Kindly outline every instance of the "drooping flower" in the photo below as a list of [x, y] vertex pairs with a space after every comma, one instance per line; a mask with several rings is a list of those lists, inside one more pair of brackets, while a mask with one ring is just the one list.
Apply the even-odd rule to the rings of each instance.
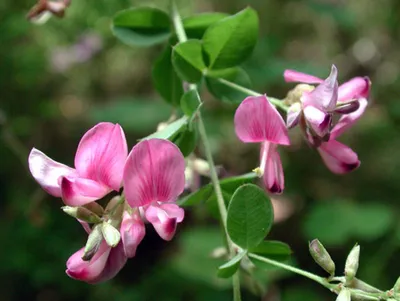
[[178, 147], [168, 140], [156, 139], [144, 140], [134, 146], [128, 157], [124, 170], [123, 178], [126, 200], [132, 208], [141, 207], [145, 208], [145, 217], [154, 227], [157, 232], [164, 240], [171, 240], [175, 233], [177, 223], [182, 222], [184, 215], [184, 211], [175, 203], [179, 195], [183, 192], [185, 185], [185, 163], [184, 158]]
[[124, 133], [121, 127], [117, 124], [103, 122], [98, 124], [85, 133], [80, 142], [75, 157], [75, 169], [69, 167], [53, 160], [37, 149], [33, 148], [29, 156], [28, 162], [31, 173], [37, 182], [50, 194], [57, 197], [62, 197], [65, 204], [72, 206], [81, 206], [101, 198], [113, 190], [117, 191], [121, 188], [123, 168], [128, 154], [127, 145]]
[[267, 190], [272, 193], [281, 193], [284, 188], [284, 178], [282, 165], [279, 154], [277, 150], [277, 145], [289, 145], [290, 143], [286, 126], [281, 116], [274, 106], [269, 102], [265, 94], [260, 96], [251, 96], [246, 98], [240, 105], [236, 111], [234, 119], [236, 134], [241, 141], [247, 143], [261, 143], [260, 167], [256, 170], [259, 176], [263, 176], [264, 184]]

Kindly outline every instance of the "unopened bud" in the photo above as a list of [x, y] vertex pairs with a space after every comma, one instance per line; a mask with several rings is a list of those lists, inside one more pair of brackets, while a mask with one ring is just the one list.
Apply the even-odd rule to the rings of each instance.
[[309, 245], [309, 250], [311, 255], [316, 263], [332, 276], [335, 274], [335, 264], [327, 251], [318, 239], [314, 239]]
[[92, 202], [82, 206], [96, 214], [97, 215], [101, 217], [104, 213], [104, 209], [101, 205], [96, 202]]
[[95, 255], [99, 248], [101, 244], [103, 237], [100, 224], [93, 226], [92, 232], [89, 235], [84, 251], [84, 255], [82, 256], [82, 260], [86, 261], [90, 261], [94, 255]]
[[105, 212], [104, 214], [108, 216], [108, 220], [114, 227], [119, 228], [120, 224], [122, 220], [122, 216], [124, 209], [124, 200], [122, 196], [114, 196], [109, 202], [106, 207]]
[[210, 256], [213, 258], [220, 259], [218, 258], [223, 258], [227, 257], [228, 253], [227, 249], [224, 247], [217, 247], [219, 248], [215, 248], [211, 253]]
[[290, 106], [288, 111], [287, 114], [286, 124], [288, 129], [290, 129], [294, 127], [299, 123], [301, 115], [301, 105], [298, 101]]
[[284, 103], [288, 105], [291, 105], [297, 102], [301, 102], [301, 98], [304, 92], [310, 92], [314, 90], [315, 88], [314, 86], [306, 84], [299, 84], [295, 86], [295, 88], [288, 92], [288, 93], [285, 99], [284, 98]]
[[99, 223], [101, 222], [101, 218], [93, 212], [84, 207], [76, 207], [64, 206], [63, 205], [62, 210], [69, 215], [80, 220], [90, 223]]
[[205, 160], [199, 158], [195, 158], [193, 161], [192, 166], [195, 171], [200, 174], [204, 176], [209, 176], [210, 172], [210, 167], [209, 163]]
[[355, 100], [344, 103], [337, 103], [336, 107], [334, 111], [335, 113], [344, 114], [349, 114], [354, 112], [359, 109], [360, 105], [359, 101], [358, 100]]
[[345, 267], [345, 273], [346, 281], [349, 282], [353, 280], [357, 272], [359, 266], [360, 246], [356, 244], [350, 252], [346, 260]]
[[351, 301], [351, 294], [349, 290], [344, 288], [342, 288], [342, 289], [338, 295], [337, 299], [335, 300], [338, 301]]
[[400, 294], [400, 277], [399, 277], [396, 282], [393, 288], [394, 293], [396, 294]]
[[101, 224], [101, 231], [105, 240], [110, 247], [114, 247], [117, 246], [120, 240], [121, 236], [120, 237], [120, 232], [113, 226], [109, 223], [105, 222]]

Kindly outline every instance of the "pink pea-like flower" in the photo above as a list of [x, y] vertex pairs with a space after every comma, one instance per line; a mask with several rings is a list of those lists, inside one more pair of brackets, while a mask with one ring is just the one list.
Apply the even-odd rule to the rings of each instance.
[[103, 122], [98, 124], [85, 133], [80, 142], [75, 157], [75, 169], [57, 162], [53, 160], [37, 149], [33, 148], [29, 156], [28, 162], [31, 173], [37, 182], [50, 194], [57, 197], [62, 197], [64, 203], [70, 206], [81, 206], [101, 198], [113, 190], [117, 191], [121, 188], [122, 182], [122, 173], [128, 153], [127, 145], [124, 133], [121, 127], [117, 124]]
[[273, 105], [268, 100], [265, 94], [261, 96], [251, 96], [246, 98], [240, 105], [236, 111], [234, 119], [236, 134], [241, 141], [247, 143], [261, 143], [260, 166], [257, 170], [260, 176], [263, 176], [264, 184], [267, 190], [272, 193], [281, 193], [284, 188], [284, 178], [282, 165], [279, 154], [277, 150], [277, 145], [289, 145], [290, 143], [286, 126], [284, 121], [279, 113]]

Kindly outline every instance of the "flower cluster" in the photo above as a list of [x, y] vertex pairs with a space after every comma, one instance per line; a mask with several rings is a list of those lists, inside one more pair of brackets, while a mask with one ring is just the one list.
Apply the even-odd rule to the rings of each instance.
[[[356, 169], [360, 164], [357, 154], [347, 146], [335, 140], [359, 119], [366, 109], [370, 88], [370, 82], [368, 78], [356, 77], [339, 86], [337, 80], [337, 67], [332, 66], [330, 75], [324, 80], [317, 77], [292, 70], [284, 71], [284, 77], [287, 82], [301, 82], [290, 92], [284, 102], [290, 104], [287, 114], [286, 125], [280, 114], [268, 100], [267, 95], [247, 97], [240, 105], [235, 114], [235, 128], [238, 138], [245, 143], [261, 143], [260, 167], [255, 169], [259, 176], [263, 176], [265, 188], [272, 193], [281, 193], [284, 188], [284, 181], [283, 170], [279, 154], [277, 150], [277, 145], [289, 145], [288, 130], [299, 124], [308, 143], [313, 147], [317, 149], [327, 167], [334, 173], [343, 174]], [[335, 116], [338, 121], [334, 124]]]
[[[78, 219], [89, 236], [86, 246], [75, 253], [68, 259], [66, 273], [72, 278], [91, 283], [98, 283], [114, 277], [124, 265], [128, 258], [135, 256], [136, 250], [145, 235], [145, 221], [151, 223], [162, 239], [171, 240], [175, 233], [177, 224], [183, 221], [184, 211], [175, 202], [185, 188], [185, 162], [182, 154], [176, 145], [166, 140], [158, 139], [143, 140], [133, 147], [129, 154], [126, 140], [123, 130], [118, 124], [106, 123], [99, 123], [85, 134], [80, 141], [75, 157], [75, 169], [54, 161], [38, 150], [33, 148], [29, 156], [29, 168], [36, 181], [51, 195], [61, 197], [66, 206], [63, 210]], [[123, 193], [112, 198], [105, 209], [96, 202], [113, 191], [119, 192], [123, 186]]]

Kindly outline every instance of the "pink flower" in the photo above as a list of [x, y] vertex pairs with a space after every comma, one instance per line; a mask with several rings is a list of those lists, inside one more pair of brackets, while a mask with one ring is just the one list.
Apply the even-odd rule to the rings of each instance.
[[72, 206], [81, 206], [101, 198], [113, 190], [119, 191], [122, 183], [122, 172], [128, 154], [127, 145], [124, 133], [122, 129], [118, 124], [106, 123], [100, 123], [85, 133], [80, 142], [75, 157], [75, 169], [69, 167], [53, 160], [37, 149], [33, 148], [29, 156], [29, 166], [31, 173], [37, 182], [50, 194], [57, 197], [62, 197], [65, 204]]
[[67, 275], [74, 279], [93, 284], [106, 281], [112, 278], [122, 269], [126, 262], [127, 258], [124, 253], [122, 242], [121, 242], [114, 248], [109, 247], [103, 239], [99, 249], [90, 261], [83, 261], [82, 257], [84, 253], [84, 247], [72, 255], [68, 260], [66, 265], [67, 269], [66, 271]]
[[138, 211], [136, 210], [130, 214], [126, 210], [123, 214], [123, 217], [120, 230], [124, 251], [126, 257], [131, 258], [135, 256], [137, 247], [143, 239], [145, 235], [145, 226], [143, 221]]
[[290, 143], [286, 126], [281, 116], [274, 106], [268, 100], [265, 94], [261, 96], [251, 96], [246, 98], [240, 105], [236, 111], [234, 119], [236, 134], [241, 141], [247, 143], [262, 143], [260, 159], [261, 163], [259, 168], [256, 170], [260, 176], [263, 176], [265, 186], [268, 191], [272, 193], [281, 193], [284, 188], [284, 178], [282, 166], [279, 154], [277, 151], [277, 145], [289, 145]]
[[128, 157], [124, 170], [123, 178], [126, 202], [133, 208], [140, 207], [144, 207], [146, 219], [150, 222], [161, 237], [166, 240], [170, 240], [174, 235], [177, 223], [180, 223], [184, 217], [184, 211], [174, 203], [183, 191], [185, 186], [185, 163], [184, 158], [178, 147], [168, 140], [156, 139], [151, 139], [142, 141], [133, 148]]

